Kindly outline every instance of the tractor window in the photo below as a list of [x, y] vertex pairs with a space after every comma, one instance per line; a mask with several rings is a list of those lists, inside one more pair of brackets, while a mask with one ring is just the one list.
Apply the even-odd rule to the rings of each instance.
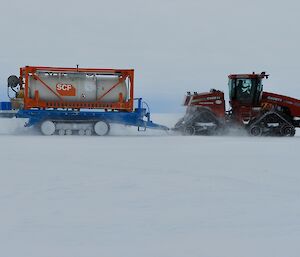
[[230, 78], [228, 83], [229, 91], [229, 95], [230, 99], [234, 99], [235, 97], [235, 80], [231, 79]]
[[252, 83], [251, 79], [237, 79], [237, 87], [240, 94], [249, 95], [251, 94]]
[[254, 104], [258, 104], [260, 101], [261, 94], [263, 90], [263, 85], [261, 80], [257, 80], [257, 89], [255, 93], [254, 102]]
[[237, 78], [239, 79], [230, 79], [229, 82], [229, 87], [230, 99], [232, 100], [234, 99], [238, 101], [242, 104], [258, 104], [262, 89], [261, 79], [240, 78]]
[[236, 82], [236, 98], [242, 103], [248, 104], [252, 103], [254, 91], [252, 86], [252, 82], [254, 82], [250, 79], [237, 79]]

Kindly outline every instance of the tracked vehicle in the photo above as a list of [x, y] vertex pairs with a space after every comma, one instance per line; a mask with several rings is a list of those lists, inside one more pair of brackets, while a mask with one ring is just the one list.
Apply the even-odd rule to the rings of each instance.
[[300, 127], [300, 100], [286, 96], [263, 91], [263, 86], [262, 81], [269, 76], [264, 71], [260, 74], [253, 73], [251, 74], [232, 74], [228, 76], [229, 96], [231, 109], [226, 112], [224, 93], [218, 90], [213, 89], [206, 93], [187, 92], [183, 105], [187, 107], [185, 116], [177, 122], [173, 129], [187, 135], [213, 135], [227, 132], [232, 127], [244, 129], [252, 136], [294, 136], [296, 131], [295, 127]]

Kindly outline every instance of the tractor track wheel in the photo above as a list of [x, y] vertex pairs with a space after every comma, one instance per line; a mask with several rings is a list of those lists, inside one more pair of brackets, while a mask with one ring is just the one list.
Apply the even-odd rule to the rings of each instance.
[[249, 134], [252, 136], [257, 136], [255, 137], [260, 136], [262, 135], [262, 128], [260, 126], [254, 125], [256, 126], [251, 126], [249, 130]]
[[189, 127], [185, 127], [183, 133], [184, 131], [184, 135], [195, 135], [196, 131], [195, 127], [191, 126], [187, 126]]
[[293, 137], [295, 135], [296, 131], [294, 127], [290, 125], [285, 125], [281, 128], [280, 132], [282, 136], [286, 136]]

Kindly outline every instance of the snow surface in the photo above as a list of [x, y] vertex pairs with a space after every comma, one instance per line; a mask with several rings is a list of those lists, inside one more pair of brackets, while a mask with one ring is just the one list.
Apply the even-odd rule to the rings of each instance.
[[[161, 132], [137, 132], [133, 129], [113, 126], [113, 136], [108, 137], [58, 136], [45, 137], [32, 130], [22, 128], [23, 120], [1, 119], [0, 126], [0, 256], [57, 257], [209, 257], [287, 257], [300, 256], [300, 181], [299, 156], [300, 137], [288, 138], [252, 138], [244, 136], [203, 137], [199, 136], [171, 136]], [[152, 119], [173, 126], [178, 116], [158, 115]]]

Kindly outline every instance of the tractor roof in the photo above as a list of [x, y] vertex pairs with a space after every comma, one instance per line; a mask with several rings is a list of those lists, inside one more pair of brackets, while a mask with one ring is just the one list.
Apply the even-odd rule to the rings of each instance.
[[252, 72], [254, 73], [250, 74], [230, 74], [228, 77], [228, 78], [233, 79], [244, 78], [248, 78], [253, 79], [258, 78], [262, 79], [264, 78], [268, 78], [269, 75], [264, 72], [260, 73], [260, 74]]

